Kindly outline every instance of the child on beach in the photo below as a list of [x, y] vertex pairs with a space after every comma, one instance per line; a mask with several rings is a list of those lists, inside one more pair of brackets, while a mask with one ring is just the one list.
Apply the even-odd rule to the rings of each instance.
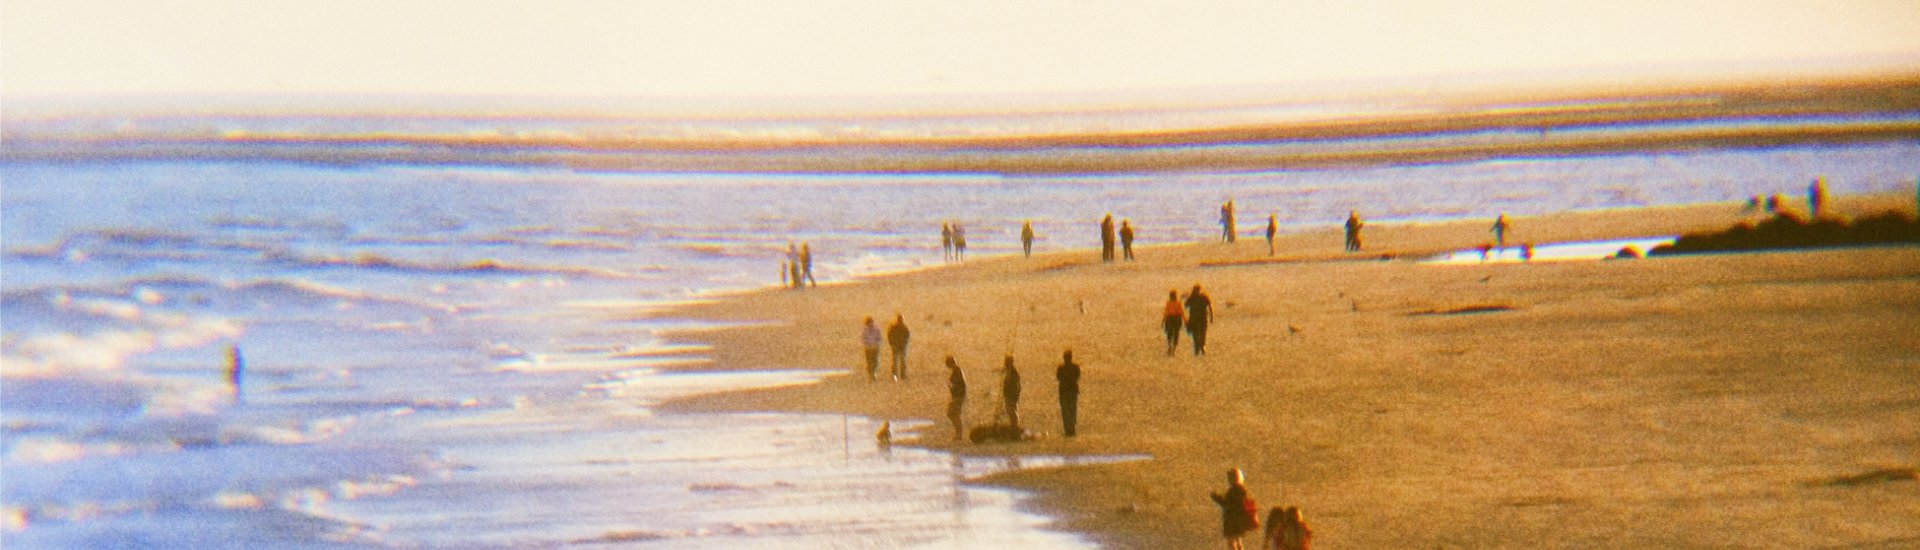
[[1227, 539], [1229, 550], [1243, 550], [1241, 539], [1245, 534], [1257, 528], [1257, 509], [1244, 484], [1244, 476], [1239, 468], [1231, 468], [1227, 474], [1229, 488], [1224, 494], [1214, 493], [1210, 495], [1212, 499], [1221, 509], [1222, 527], [1223, 536]]
[[1167, 355], [1172, 356], [1176, 350], [1181, 329], [1184, 322], [1184, 311], [1176, 290], [1170, 290], [1167, 301], [1163, 309], [1163, 326], [1167, 343]]

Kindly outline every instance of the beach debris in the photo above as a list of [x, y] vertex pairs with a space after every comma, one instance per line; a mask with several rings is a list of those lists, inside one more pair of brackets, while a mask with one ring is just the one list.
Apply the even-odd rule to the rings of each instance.
[[1440, 308], [1416, 311], [1408, 314], [1408, 316], [1419, 316], [1462, 315], [1511, 311], [1518, 310], [1514, 306], [1502, 304], [1482, 304], [1450, 308]]
[[1642, 259], [1646, 256], [1638, 247], [1631, 245], [1627, 245], [1614, 254], [1610, 259]]
[[1888, 483], [1904, 481], [1920, 481], [1920, 469], [1907, 467], [1905, 468], [1884, 468], [1859, 474], [1836, 477], [1809, 484], [1815, 486], [1844, 487], [1851, 487], [1877, 483]]
[[1289, 324], [1287, 328], [1290, 335], [1294, 335], [1303, 332], [1297, 325]]

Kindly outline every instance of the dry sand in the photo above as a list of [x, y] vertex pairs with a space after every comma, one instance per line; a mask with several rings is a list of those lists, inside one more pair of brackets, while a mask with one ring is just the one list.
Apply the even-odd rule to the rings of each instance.
[[[845, 411], [879, 418], [935, 420], [916, 444], [982, 454], [1149, 454], [1149, 461], [1003, 474], [986, 482], [1034, 491], [1036, 509], [1112, 548], [1219, 548], [1219, 511], [1208, 499], [1229, 467], [1244, 468], [1259, 504], [1302, 506], [1319, 548], [1762, 547], [1920, 547], [1920, 331], [1920, 246], [1686, 256], [1638, 260], [1458, 266], [1422, 265], [1403, 258], [1484, 243], [1491, 219], [1436, 225], [1370, 224], [1365, 254], [1345, 254], [1338, 228], [1281, 237], [1278, 261], [1267, 261], [1265, 241], [1142, 246], [1138, 262], [1101, 265], [1095, 249], [979, 260], [953, 267], [801, 292], [774, 290], [692, 307], [675, 315], [775, 323], [684, 336], [715, 345], [711, 369], [860, 369], [860, 319], [903, 313], [914, 331], [911, 381], [869, 383], [862, 377], [835, 377], [820, 385], [703, 397], [672, 404], [687, 410]], [[1738, 203], [1516, 217], [1513, 240], [1538, 242], [1634, 237], [1723, 228], [1741, 219]], [[997, 366], [1010, 349], [1026, 381], [1021, 419], [1041, 437], [1029, 443], [974, 446], [948, 443], [943, 355], [955, 355], [975, 387], [968, 422], [987, 420], [983, 389], [998, 386]], [[1218, 309], [1207, 356], [1165, 355], [1158, 315], [1167, 291], [1203, 283]], [[1079, 438], [1061, 439], [1052, 370], [1067, 347], [1085, 367]], [[1914, 207], [1911, 195], [1838, 198], [1838, 210], [1851, 215]], [[1512, 309], [1472, 314], [1422, 314], [1485, 306]]]

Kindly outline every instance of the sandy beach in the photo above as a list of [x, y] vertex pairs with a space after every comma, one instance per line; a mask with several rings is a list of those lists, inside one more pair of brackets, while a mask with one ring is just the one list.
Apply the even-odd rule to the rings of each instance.
[[[818, 385], [701, 397], [672, 404], [682, 410], [845, 412], [877, 418], [934, 420], [908, 444], [975, 454], [1151, 455], [1150, 461], [1007, 473], [984, 482], [1032, 491], [1036, 511], [1113, 548], [1219, 548], [1219, 511], [1208, 499], [1229, 467], [1241, 467], [1260, 506], [1301, 506], [1319, 548], [1676, 547], [1878, 548], [1920, 546], [1920, 314], [1920, 248], [1906, 246], [1702, 255], [1635, 260], [1438, 266], [1412, 259], [1487, 242], [1490, 219], [1432, 224], [1369, 224], [1363, 253], [1345, 253], [1338, 228], [1281, 236], [1273, 257], [1250, 219], [1238, 243], [1159, 243], [1143, 227], [1137, 262], [1100, 263], [1098, 249], [1048, 250], [804, 291], [770, 290], [684, 308], [673, 315], [762, 324], [680, 335], [712, 346], [713, 363], [684, 368], [860, 370], [860, 319], [902, 314], [914, 333], [907, 383], [838, 376]], [[1672, 235], [1725, 228], [1749, 217], [1736, 202], [1516, 217], [1508, 241], [1540, 243]], [[973, 384], [967, 423], [987, 422], [1002, 356], [1012, 354], [1026, 382], [1020, 415], [1034, 442], [976, 445], [949, 442], [943, 357], [952, 354]], [[1206, 357], [1166, 353], [1158, 315], [1169, 289], [1185, 293], [1197, 282], [1211, 295], [1216, 312]], [[1062, 439], [1052, 371], [1067, 348], [1084, 367], [1078, 438]], [[1847, 216], [1915, 208], [1912, 195], [1838, 196], [1836, 210]]]

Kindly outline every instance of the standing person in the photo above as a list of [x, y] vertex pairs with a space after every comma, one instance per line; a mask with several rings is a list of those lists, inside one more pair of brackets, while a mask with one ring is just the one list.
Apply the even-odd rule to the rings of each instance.
[[1017, 408], [1021, 391], [1020, 375], [1015, 368], [1013, 356], [1008, 355], [1005, 359], [1003, 370], [1002, 391], [1004, 409], [1009, 425], [1015, 428], [1019, 427]]
[[943, 247], [943, 261], [950, 261], [953, 259], [954, 247], [954, 236], [951, 224], [943, 222], [941, 231]]
[[1224, 493], [1211, 493], [1211, 498], [1221, 508], [1222, 532], [1231, 550], [1243, 550], [1240, 538], [1257, 527], [1257, 522], [1254, 518], [1257, 510], [1244, 484], [1244, 476], [1239, 468], [1231, 468], [1227, 474], [1229, 489]]
[[896, 313], [896, 318], [889, 326], [886, 333], [890, 351], [890, 367], [891, 375], [894, 380], [903, 381], [907, 380], [907, 351], [910, 339], [910, 331], [905, 323], [901, 314]]
[[[800, 249], [800, 255], [802, 266], [802, 271], [808, 286], [813, 286], [817, 287], [817, 282], [814, 278], [812, 268], [813, 263], [810, 248], [810, 244], [803, 242]], [[798, 280], [795, 285], [798, 286]]]
[[1220, 222], [1223, 232], [1222, 236], [1223, 242], [1233, 242], [1232, 202], [1230, 198], [1229, 201], [1221, 205], [1220, 210]]
[[965, 235], [964, 227], [957, 222], [953, 224], [953, 236], [954, 256], [956, 260], [963, 261], [967, 246], [967, 241]]
[[1163, 309], [1163, 326], [1167, 343], [1167, 355], [1172, 356], [1176, 350], [1180, 334], [1184, 321], [1184, 310], [1177, 294], [1177, 290], [1170, 290], [1167, 301]]
[[1809, 197], [1810, 215], [1813, 220], [1817, 220], [1821, 218], [1824, 213], [1828, 197], [1828, 192], [1823, 177], [1814, 179], [1808, 190]]
[[1119, 230], [1119, 236], [1122, 246], [1125, 260], [1130, 261], [1134, 261], [1134, 255], [1132, 249], [1132, 245], [1134, 238], [1134, 231], [1130, 224], [1130, 220], [1123, 220]]
[[1025, 257], [1030, 258], [1032, 246], [1034, 238], [1034, 233], [1029, 221], [1023, 221], [1021, 236], [1023, 250]]
[[789, 263], [782, 261], [780, 267], [781, 275], [780, 273], [781, 287], [791, 287], [790, 275], [791, 268]]
[[787, 251], [787, 262], [792, 281], [792, 288], [800, 288], [802, 284], [802, 271], [799, 252], [796, 243], [790, 239]]
[[1274, 242], [1277, 231], [1277, 222], [1276, 215], [1270, 214], [1266, 228], [1265, 235], [1267, 243], [1269, 246], [1269, 256], [1273, 256], [1276, 252]]
[[873, 318], [870, 316], [865, 318], [861, 339], [866, 363], [866, 370], [870, 383], [877, 380], [877, 369], [879, 361], [880, 346], [882, 342], [882, 335]]
[[1505, 234], [1510, 230], [1510, 224], [1505, 214], [1501, 213], [1497, 218], [1491, 230], [1496, 239], [1495, 243], [1497, 247], [1504, 248], [1504, 240]]
[[1102, 262], [1110, 262], [1114, 260], [1115, 232], [1110, 213], [1105, 215], [1100, 223], [1102, 250]]
[[244, 398], [243, 383], [245, 366], [243, 357], [240, 348], [236, 345], [229, 345], [227, 350], [228, 370], [228, 378], [232, 397], [235, 404], [244, 404]]
[[960, 442], [963, 438], [963, 429], [962, 417], [968, 389], [964, 373], [952, 356], [948, 355], [944, 361], [949, 371], [949, 381], [950, 400], [947, 410], [947, 417], [953, 427], [954, 433], [953, 439]]
[[1062, 364], [1057, 367], [1056, 374], [1064, 436], [1068, 438], [1076, 437], [1077, 413], [1077, 402], [1079, 394], [1079, 383], [1081, 376], [1081, 367], [1073, 361], [1073, 354], [1070, 349], [1063, 352]]
[[1200, 285], [1196, 283], [1184, 303], [1187, 311], [1186, 329], [1192, 341], [1193, 352], [1195, 356], [1205, 355], [1205, 339], [1213, 314], [1209, 296], [1205, 293]]
[[1346, 232], [1346, 251], [1353, 252], [1361, 250], [1361, 229], [1365, 223], [1357, 216], [1357, 210], [1350, 210], [1350, 214], [1345, 224]]

